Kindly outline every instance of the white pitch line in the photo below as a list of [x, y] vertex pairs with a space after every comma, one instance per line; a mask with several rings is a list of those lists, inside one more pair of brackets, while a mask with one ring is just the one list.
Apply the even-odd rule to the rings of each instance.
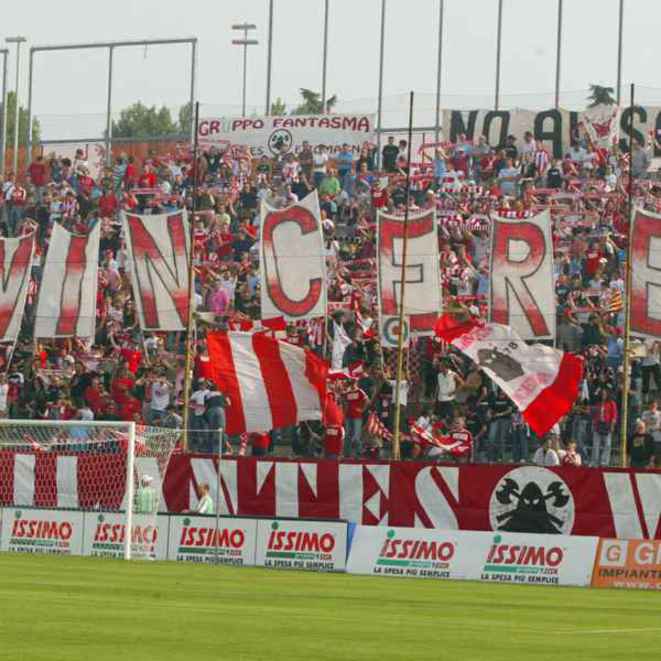
[[612, 629], [590, 629], [586, 630], [580, 629], [570, 629], [559, 631], [564, 635], [570, 634], [587, 635], [592, 635], [628, 633], [653, 632], [661, 632], [661, 627], [652, 627], [650, 628]]

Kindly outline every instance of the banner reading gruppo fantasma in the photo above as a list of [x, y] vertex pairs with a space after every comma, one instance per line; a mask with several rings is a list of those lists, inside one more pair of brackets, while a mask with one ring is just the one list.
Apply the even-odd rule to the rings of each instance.
[[210, 117], [200, 119], [198, 126], [198, 139], [202, 147], [214, 146], [223, 151], [234, 145], [248, 147], [254, 157], [267, 156], [271, 157], [279, 153], [298, 152], [306, 140], [313, 150], [324, 144], [331, 152], [339, 151], [343, 144], [348, 144], [355, 153], [366, 142], [374, 143], [375, 139], [374, 115], [369, 114], [361, 115], [333, 114], [327, 115], [284, 116], [234, 118]]

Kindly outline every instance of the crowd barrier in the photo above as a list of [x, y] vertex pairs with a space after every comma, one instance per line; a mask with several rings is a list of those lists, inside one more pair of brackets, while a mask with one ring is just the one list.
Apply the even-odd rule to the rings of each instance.
[[[661, 589], [661, 540], [618, 540], [585, 536], [469, 531], [358, 525], [341, 521], [322, 521], [205, 516], [189, 514], [159, 514], [158, 516], [136, 515], [132, 531], [132, 552], [134, 558], [349, 573], [367, 575], [525, 584], [620, 588]], [[122, 513], [9, 507], [0, 511], [0, 551], [123, 558], [125, 527]]]

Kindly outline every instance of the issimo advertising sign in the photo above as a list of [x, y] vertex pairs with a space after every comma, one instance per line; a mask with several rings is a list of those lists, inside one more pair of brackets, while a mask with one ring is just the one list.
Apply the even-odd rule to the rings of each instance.
[[349, 573], [444, 579], [477, 578], [477, 571], [470, 572], [470, 564], [463, 555], [468, 548], [467, 539], [462, 543], [463, 534], [450, 531], [438, 531], [404, 528], [394, 528], [358, 526], [353, 536], [347, 569]]
[[[83, 555], [100, 557], [123, 558], [126, 535], [125, 515], [117, 513], [95, 513], [85, 514], [85, 529], [83, 543]], [[131, 537], [131, 558], [136, 559], [166, 560], [167, 556], [167, 546], [168, 516], [134, 515]]]
[[347, 568], [350, 573], [448, 579], [464, 579], [525, 584], [589, 585], [598, 538], [545, 535], [498, 534], [479, 532], [445, 531], [358, 526], [353, 538]]
[[623, 540], [601, 539], [596, 559], [592, 582], [592, 587], [631, 588], [661, 590], [661, 542], [649, 540]]
[[213, 517], [184, 516], [171, 518], [170, 525], [168, 559], [173, 560], [203, 563], [213, 563], [238, 566], [255, 565], [255, 544], [257, 525], [256, 520], [226, 518], [222, 517], [217, 520]]
[[275, 520], [267, 521], [262, 520], [258, 522], [257, 536], [256, 565], [265, 567], [325, 571], [344, 571], [346, 566], [347, 524], [342, 522], [327, 522]]
[[498, 534], [493, 536], [482, 565], [480, 580], [489, 581], [534, 584], [565, 585], [590, 585], [591, 563], [595, 553], [597, 542], [596, 538], [541, 535]]
[[64, 555], [81, 555], [82, 548], [83, 514], [79, 512], [8, 508], [4, 511], [2, 523], [2, 532], [0, 544], [0, 550], [25, 553], [38, 553]]

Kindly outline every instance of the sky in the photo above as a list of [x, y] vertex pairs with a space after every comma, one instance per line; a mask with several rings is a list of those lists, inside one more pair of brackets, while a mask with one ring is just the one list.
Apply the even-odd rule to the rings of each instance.
[[[23, 47], [20, 88], [23, 104], [27, 101], [27, 51], [30, 46], [154, 38], [198, 37], [197, 94], [204, 115], [238, 115], [241, 109], [242, 49], [231, 45], [233, 22], [249, 22], [258, 25], [252, 36], [260, 41], [248, 51], [247, 112], [264, 113], [269, 0], [113, 0], [109, 3], [98, 0], [23, 0], [3, 15], [1, 38], [21, 34], [29, 40]], [[384, 75], [384, 126], [402, 125], [408, 90], [416, 91], [416, 122], [428, 123], [434, 114], [440, 0], [386, 0]], [[35, 53], [34, 60], [34, 114], [40, 118], [43, 134], [50, 138], [93, 137], [103, 129], [107, 94], [107, 50], [95, 50]], [[501, 106], [539, 109], [552, 106], [555, 75], [557, 0], [503, 0], [503, 37], [501, 72]], [[446, 108], [484, 108], [493, 105], [498, 0], [445, 0], [441, 105]], [[329, 0], [329, 17], [327, 86], [329, 94], [338, 94], [340, 111], [371, 112], [376, 111], [381, 0]], [[617, 72], [617, 36], [619, 0], [564, 0], [561, 89], [561, 104], [569, 108], [582, 108], [589, 83], [615, 85]], [[272, 98], [282, 97], [290, 107], [297, 103], [299, 87], [321, 90], [324, 0], [274, 0]], [[190, 46], [155, 46], [116, 49], [114, 61], [113, 112], [136, 101], [176, 108], [190, 98]], [[651, 105], [661, 105], [661, 80], [657, 74], [661, 45], [657, 32], [661, 19], [660, 0], [625, 0], [623, 83], [636, 82], [640, 99]], [[14, 89], [15, 45], [10, 44], [9, 89]]]

